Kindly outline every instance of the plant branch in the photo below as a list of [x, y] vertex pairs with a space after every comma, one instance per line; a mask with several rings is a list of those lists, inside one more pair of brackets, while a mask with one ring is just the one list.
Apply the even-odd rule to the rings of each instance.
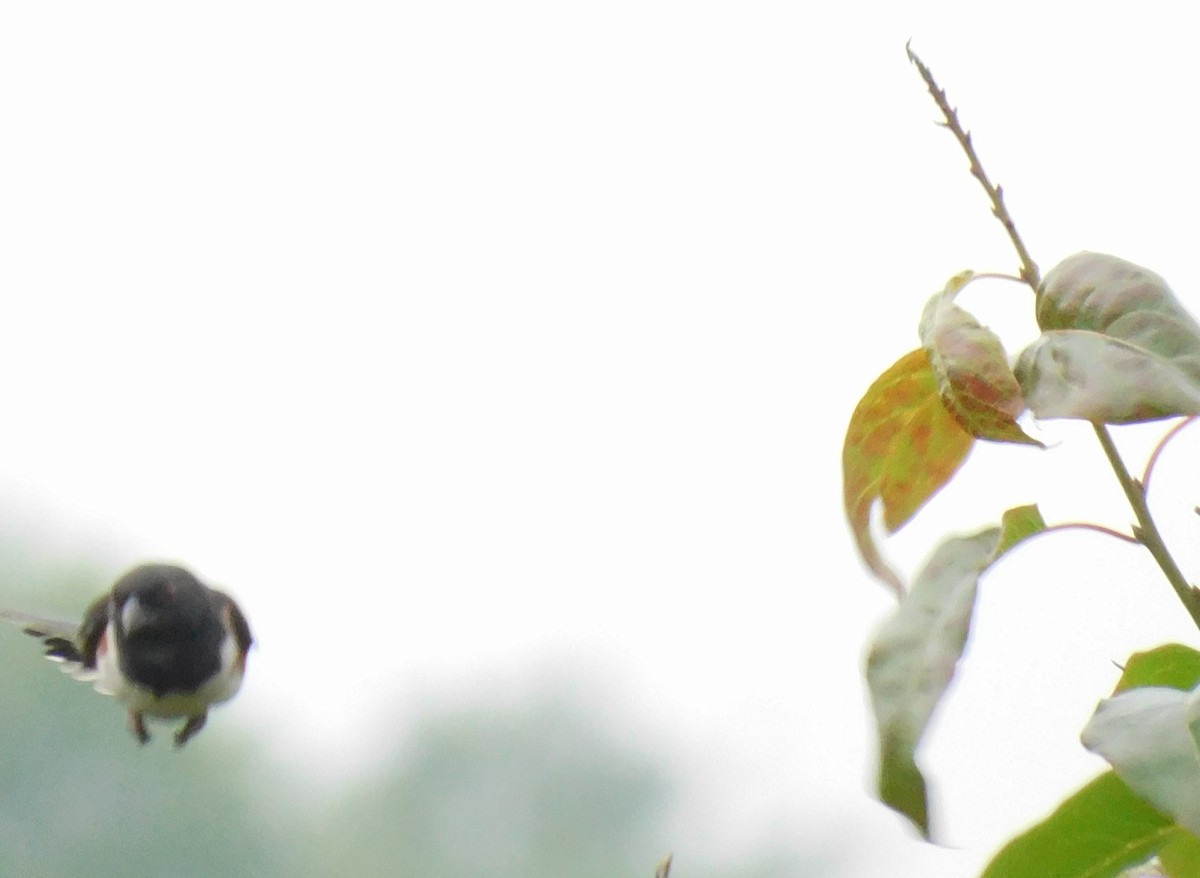
[[952, 132], [969, 160], [971, 173], [979, 182], [987, 194], [992, 205], [992, 213], [1003, 225], [1018, 255], [1021, 265], [1020, 278], [1036, 293], [1040, 284], [1040, 272], [1028, 251], [1004, 202], [1002, 187], [991, 183], [982, 166], [974, 149], [970, 133], [964, 130], [958, 119], [957, 110], [950, 105], [944, 90], [938, 86], [929, 69], [912, 50], [910, 44], [906, 44], [906, 52], [910, 62], [916, 66], [930, 93], [944, 116], [945, 122], [941, 124]]
[[1134, 535], [1148, 550], [1191, 616], [1196, 626], [1200, 629], [1200, 591], [1188, 583], [1166, 546], [1148, 508], [1144, 484], [1131, 476], [1120, 455], [1107, 428], [1102, 424], [1093, 424], [1096, 435], [1123, 490], [1135, 514], [1138, 523], [1134, 530]]
[[[1142, 482], [1133, 478], [1122, 460], [1106, 426], [1099, 423], [1092, 424], [1097, 437], [1136, 517], [1137, 524], [1133, 529], [1133, 538], [1146, 547], [1196, 624], [1200, 629], [1200, 590], [1188, 583], [1166, 546], [1150, 512], [1146, 499], [1146, 486], [1163, 447], [1189, 420], [1167, 433], [1156, 449], [1148, 464]], [[991, 183], [974, 149], [971, 136], [960, 124], [956, 109], [950, 105], [944, 90], [939, 87], [929, 69], [912, 50], [910, 44], [905, 46], [908, 58], [916, 67], [945, 120], [942, 124], [952, 132], [969, 161], [971, 174], [978, 180], [990, 199], [993, 213], [1004, 227], [1016, 251], [1021, 264], [1020, 278], [1037, 293], [1040, 284], [1040, 273], [1017, 230], [1016, 226], [1004, 203], [1002, 187]], [[1127, 539], [1123, 534], [1113, 531], [1111, 535]]]

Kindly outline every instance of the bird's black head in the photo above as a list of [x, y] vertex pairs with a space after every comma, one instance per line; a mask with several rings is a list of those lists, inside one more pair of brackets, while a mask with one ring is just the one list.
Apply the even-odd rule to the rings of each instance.
[[189, 572], [173, 565], [153, 564], [138, 567], [125, 574], [115, 585], [112, 593], [111, 620], [115, 628], [122, 669], [130, 679], [158, 694], [170, 691], [191, 691], [218, 670], [220, 662], [219, 648], [225, 632], [216, 603], [216, 593], [204, 586]]
[[136, 567], [120, 578], [113, 588], [113, 599], [117, 618], [125, 636], [135, 638], [152, 638], [168, 632], [175, 636], [185, 636], [203, 626], [205, 619], [212, 615], [210, 591], [189, 572], [180, 567], [164, 564], [154, 564]]

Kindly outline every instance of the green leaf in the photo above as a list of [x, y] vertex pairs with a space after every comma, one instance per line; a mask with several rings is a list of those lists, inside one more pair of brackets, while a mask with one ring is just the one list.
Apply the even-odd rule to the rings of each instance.
[[917, 510], [944, 486], [963, 463], [974, 439], [963, 430], [943, 406], [926, 352], [920, 348], [902, 357], [873, 383], [855, 409], [847, 429], [843, 449], [844, 506], [860, 551], [868, 567], [899, 594], [904, 593], [899, 578], [884, 561], [870, 533], [871, 510], [876, 502], [882, 502], [884, 523], [893, 532], [910, 520]]
[[1043, 445], [1023, 431], [1015, 419], [1026, 409], [1021, 389], [1008, 364], [1008, 357], [998, 336], [980, 323], [969, 313], [954, 303], [955, 296], [973, 277], [972, 272], [963, 272], [950, 280], [943, 291], [933, 296], [924, 309], [919, 328], [922, 345], [928, 354], [943, 403], [964, 429], [977, 438], [1027, 444]]
[[1036, 503], [1010, 509], [1003, 514], [1001, 522], [1002, 532], [1000, 547], [997, 553], [997, 558], [1004, 554], [1026, 539], [1046, 530], [1046, 524]]
[[1008, 843], [994, 858], [983, 873], [983, 878], [1111, 878], [1125, 869], [1147, 860], [1174, 839], [1185, 833], [1164, 816], [1141, 800], [1113, 772], [1106, 772], [1065, 801], [1045, 820]]
[[1134, 653], [1127, 661], [1122, 675], [1114, 691], [1118, 693], [1136, 687], [1161, 686], [1188, 691], [1200, 684], [1200, 652], [1180, 644], [1165, 644], [1149, 651]]
[[1158, 274], [1111, 255], [1083, 252], [1067, 258], [1048, 273], [1038, 294], [1037, 315], [1043, 334], [1022, 353], [1014, 370], [1029, 407], [1039, 418], [1074, 418], [1106, 423], [1127, 423], [1200, 413], [1200, 328]]
[[996, 557], [1001, 543], [1002, 529], [994, 527], [969, 537], [953, 537], [942, 544], [915, 580], [912, 589], [878, 631], [868, 655], [866, 675], [879, 735], [879, 793], [883, 802], [912, 821], [925, 837], [930, 837], [926, 786], [914, 754], [934, 711], [949, 684], [968, 637], [979, 577]]
[[1178, 829], [1166, 842], [1158, 853], [1164, 873], [1171, 878], [1200, 878], [1200, 839], [1188, 832]]

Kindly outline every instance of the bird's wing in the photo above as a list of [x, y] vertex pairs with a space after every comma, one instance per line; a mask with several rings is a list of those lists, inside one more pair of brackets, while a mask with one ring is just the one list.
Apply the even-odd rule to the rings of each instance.
[[77, 636], [79, 626], [77, 622], [70, 622], [62, 620], [51, 619], [21, 611], [0, 608], [0, 620], [6, 621], [19, 626], [29, 634], [40, 638], [57, 637], [72, 640]]
[[243, 655], [248, 652], [253, 642], [253, 638], [247, 621], [236, 602], [225, 593], [215, 589], [210, 589], [217, 603], [218, 610], [223, 614], [235, 640], [239, 652]]
[[17, 625], [27, 634], [38, 638], [43, 642], [46, 658], [63, 663], [62, 669], [78, 679], [90, 681], [95, 678], [94, 668], [85, 667], [85, 660], [78, 641], [80, 630], [79, 623], [44, 617], [16, 610], [0, 608], [0, 620]]

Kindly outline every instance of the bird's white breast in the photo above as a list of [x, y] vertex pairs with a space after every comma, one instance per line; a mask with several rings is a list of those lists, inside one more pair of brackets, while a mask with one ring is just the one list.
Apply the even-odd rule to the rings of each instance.
[[210, 706], [230, 699], [237, 693], [242, 683], [244, 670], [239, 660], [237, 645], [232, 636], [226, 636], [222, 642], [220, 654], [221, 662], [219, 671], [195, 691], [184, 693], [169, 693], [161, 697], [157, 696], [150, 690], [132, 683], [120, 671], [120, 658], [114, 629], [111, 622], [104, 634], [103, 643], [97, 653], [95, 678], [93, 684], [97, 691], [113, 696], [129, 708], [147, 715], [163, 718], [187, 717], [202, 713]]

